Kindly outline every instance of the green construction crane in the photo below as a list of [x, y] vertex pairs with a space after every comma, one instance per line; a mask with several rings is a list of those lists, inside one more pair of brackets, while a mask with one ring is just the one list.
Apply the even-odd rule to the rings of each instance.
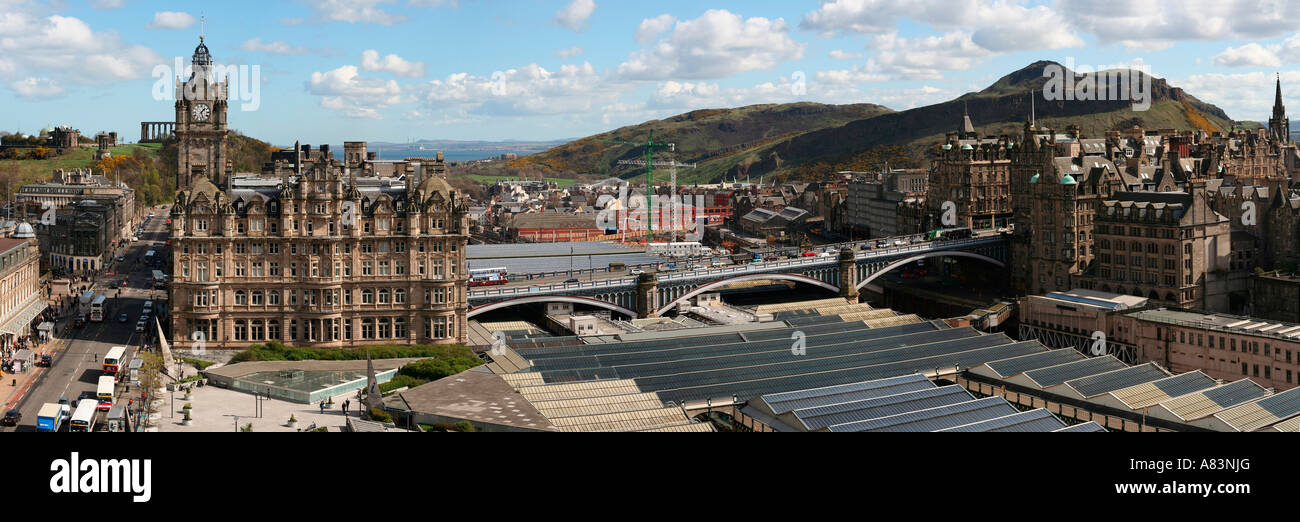
[[654, 191], [653, 169], [654, 165], [653, 154], [655, 148], [668, 148], [672, 151], [675, 151], [675, 143], [657, 142], [653, 141], [653, 131], [650, 131], [649, 138], [644, 142], [633, 142], [622, 140], [600, 140], [602, 142], [634, 146], [642, 146], [646, 148], [645, 153], [645, 162], [647, 178], [647, 188], [646, 192], [647, 200], [647, 243], [653, 239], [653, 224], [655, 220], [650, 218], [652, 198]]

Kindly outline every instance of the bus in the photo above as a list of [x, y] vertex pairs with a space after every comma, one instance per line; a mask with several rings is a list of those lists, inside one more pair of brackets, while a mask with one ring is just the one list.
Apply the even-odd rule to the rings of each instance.
[[470, 278], [469, 282], [469, 286], [483, 286], [502, 285], [508, 283], [507, 268], [489, 268], [485, 269], [473, 269], [469, 271]]
[[160, 270], [152, 270], [153, 284], [153, 288], [166, 288], [167, 280], [168, 279], [165, 273]]
[[82, 399], [78, 404], [69, 424], [69, 432], [89, 432], [93, 431], [94, 422], [95, 416], [98, 410], [98, 401], [90, 399]]
[[157, 258], [156, 250], [151, 249], [146, 252], [144, 259], [145, 264], [150, 267], [155, 266], [155, 262]]
[[968, 227], [957, 228], [937, 229], [930, 231], [927, 235], [927, 239], [932, 240], [947, 240], [971, 238], [973, 234], [972, 230]]
[[102, 372], [105, 374], [115, 375], [120, 371], [126, 348], [125, 346], [115, 346], [110, 349], [108, 353], [104, 356], [102, 368]]
[[90, 321], [95, 322], [103, 322], [105, 317], [108, 312], [106, 302], [108, 298], [104, 295], [98, 295], [91, 304], [90, 315]]
[[114, 398], [115, 377], [106, 375], [99, 378], [96, 394], [98, 401], [97, 409], [100, 411], [107, 411], [112, 407]]

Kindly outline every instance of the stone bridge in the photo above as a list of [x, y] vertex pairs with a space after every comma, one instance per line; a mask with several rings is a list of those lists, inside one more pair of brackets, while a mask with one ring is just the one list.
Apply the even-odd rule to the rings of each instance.
[[625, 315], [641, 317], [656, 317], [700, 294], [718, 290], [731, 284], [752, 281], [788, 281], [822, 288], [846, 297], [856, 298], [860, 289], [890, 271], [921, 259], [948, 257], [961, 257], [978, 259], [1004, 269], [1007, 261], [1007, 242], [1001, 235], [974, 238], [928, 242], [867, 250], [857, 250], [846, 244], [838, 255], [803, 258], [726, 267], [641, 274], [589, 281], [526, 286], [471, 288], [469, 295], [469, 317], [518, 305], [553, 302], [565, 302], [602, 308]]

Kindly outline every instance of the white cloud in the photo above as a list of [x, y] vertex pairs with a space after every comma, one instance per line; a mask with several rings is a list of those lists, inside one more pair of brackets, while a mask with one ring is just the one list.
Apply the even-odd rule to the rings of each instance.
[[92, 8], [99, 9], [119, 9], [125, 6], [125, 0], [92, 0], [89, 4]]
[[877, 51], [863, 68], [864, 72], [886, 74], [895, 79], [908, 80], [930, 80], [941, 79], [945, 70], [968, 70], [994, 54], [986, 49], [974, 43], [970, 34], [961, 32], [951, 32], [946, 34], [921, 38], [903, 38], [894, 33], [879, 35], [872, 39], [871, 44]]
[[45, 78], [27, 78], [10, 83], [10, 88], [20, 97], [29, 100], [40, 100], [61, 97], [66, 91], [63, 87], [56, 84], [50, 80]]
[[321, 97], [321, 106], [327, 109], [339, 111], [352, 118], [383, 119], [380, 110], [403, 102], [402, 89], [395, 80], [384, 81], [379, 79], [360, 77], [356, 66], [347, 65], [324, 73], [314, 71], [306, 86], [307, 92]]
[[199, 20], [189, 14], [184, 12], [162, 11], [164, 12], [156, 12], [152, 21], [147, 27], [157, 29], [185, 29], [191, 26]]
[[800, 24], [800, 28], [818, 31], [828, 36], [840, 32], [879, 34], [895, 31], [900, 18], [907, 18], [932, 25], [942, 30], [957, 29], [968, 31], [973, 42], [987, 50], [1001, 53], [1037, 49], [1053, 49], [1082, 46], [1085, 42], [1072, 31], [1067, 18], [1057, 11], [1047, 6], [1028, 7], [1001, 0], [915, 0], [907, 3], [888, 0], [821, 0], [819, 8], [806, 14]]
[[[15, 82], [21, 80], [25, 89], [53, 84], [60, 87], [51, 92], [65, 93], [67, 84], [92, 84], [148, 77], [154, 66], [165, 62], [162, 56], [146, 47], [124, 44], [115, 32], [96, 32], [85, 22], [77, 18], [60, 16], [38, 17], [22, 11], [0, 11], [0, 79], [11, 88], [15, 88]], [[49, 84], [28, 82], [32, 77], [53, 83]]]
[[241, 45], [241, 49], [254, 52], [260, 52], [277, 55], [296, 55], [309, 53], [311, 51], [305, 47], [295, 46], [283, 41], [262, 42], [259, 38], [253, 38], [246, 41]]
[[567, 59], [583, 54], [584, 50], [580, 47], [572, 47], [570, 48], [557, 50], [556, 55], [563, 59]]
[[677, 20], [676, 17], [669, 14], [663, 14], [653, 18], [644, 19], [639, 25], [635, 34], [635, 38], [638, 43], [644, 44], [649, 42], [662, 33], [670, 29]]
[[377, 50], [365, 50], [362, 56], [362, 70], [376, 72], [388, 72], [401, 77], [417, 78], [425, 75], [425, 64], [421, 62], [410, 62], [395, 54], [388, 54], [381, 59]]
[[441, 8], [445, 7], [456, 8], [458, 7], [458, 0], [410, 0], [410, 5], [422, 7], [428, 7]]
[[[1274, 100], [1277, 76], [1271, 72], [1253, 72], [1249, 73], [1229, 74], [1212, 73], [1193, 75], [1175, 84], [1203, 101], [1216, 105], [1225, 111], [1231, 118], [1239, 120], [1251, 120], [1264, 122], [1269, 118]], [[1283, 89], [1284, 102], [1290, 100], [1292, 105], [1298, 104], [1294, 101], [1300, 98], [1300, 71], [1286, 71], [1281, 73], [1281, 82]]]
[[1272, 51], [1255, 43], [1250, 43], [1237, 48], [1229, 47], [1212, 58], [1213, 64], [1226, 67], [1281, 67], [1281, 61]]
[[1198, 40], [1246, 40], [1278, 36], [1296, 29], [1294, 20], [1300, 17], [1300, 3], [1256, 0], [1184, 0], [1176, 3], [1156, 2], [1134, 2], [1126, 0], [1060, 0], [1056, 7], [1078, 29], [1094, 33], [1100, 43], [1118, 43], [1130, 48], [1157, 50], [1167, 48], [1177, 41]]
[[773, 20], [758, 17], [746, 19], [725, 10], [710, 10], [696, 19], [678, 22], [672, 32], [648, 48], [633, 54], [630, 60], [618, 66], [617, 73], [621, 78], [640, 80], [717, 79], [748, 71], [771, 69], [783, 61], [801, 59], [806, 46], [795, 41], [789, 35], [789, 26], [780, 18]]
[[572, 0], [564, 8], [556, 12], [554, 22], [559, 25], [577, 32], [582, 31], [585, 27], [587, 19], [593, 14], [597, 6], [593, 0]]
[[820, 82], [824, 82], [836, 85], [851, 85], [863, 83], [885, 81], [891, 78], [886, 74], [870, 71], [867, 65], [856, 65], [852, 69], [842, 70], [836, 70], [820, 71], [816, 73], [815, 78]]
[[850, 53], [840, 49], [836, 49], [829, 52], [828, 55], [833, 59], [841, 60], [848, 59], [856, 59], [863, 58], [863, 55], [860, 53]]
[[565, 65], [556, 71], [548, 70], [536, 64], [494, 73], [489, 76], [477, 76], [466, 73], [458, 73], [422, 84], [417, 90], [420, 98], [433, 110], [449, 105], [462, 106], [468, 113], [507, 116], [574, 114], [585, 114], [595, 109], [601, 103], [612, 103], [630, 87], [626, 85], [609, 84], [603, 81], [588, 61], [580, 65]]
[[[310, 21], [321, 22], [371, 23], [385, 26], [389, 26], [407, 21], [408, 16], [391, 13], [379, 7], [382, 4], [391, 3], [392, 0], [306, 0], [314, 15]], [[304, 22], [299, 18], [287, 18], [280, 21], [285, 25], [297, 25]]]

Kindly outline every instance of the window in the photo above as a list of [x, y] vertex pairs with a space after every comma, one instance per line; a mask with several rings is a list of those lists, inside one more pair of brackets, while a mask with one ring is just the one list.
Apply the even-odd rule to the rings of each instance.
[[388, 304], [389, 298], [390, 293], [388, 289], [381, 289], [377, 291], [378, 295], [378, 304]]
[[353, 305], [353, 294], [352, 290], [343, 290], [344, 304], [347, 305]]
[[404, 318], [395, 318], [393, 321], [393, 337], [399, 339], [407, 337], [406, 323]]
[[368, 261], [364, 261], [362, 264], [362, 271], [361, 275], [366, 276], [373, 275], [373, 267], [372, 262]]
[[235, 265], [235, 277], [241, 277], [245, 276], [245, 265], [241, 262], [237, 262]]
[[247, 305], [247, 295], [245, 291], [241, 290], [237, 290], [234, 295], [234, 300], [236, 305]]
[[406, 242], [399, 241], [394, 244], [394, 253], [404, 253], [406, 250]]
[[263, 292], [259, 290], [255, 290], [251, 292], [251, 305], [263, 305]]
[[248, 340], [248, 329], [246, 321], [242, 320], [236, 320], [234, 328], [234, 339], [237, 341], [243, 341]]
[[267, 338], [271, 340], [278, 340], [282, 338], [281, 333], [280, 324], [278, 320], [269, 320], [267, 323]]
[[[280, 294], [278, 290], [270, 290], [267, 294], [267, 298], [268, 304], [273, 306], [280, 305]], [[278, 338], [278, 336], [273, 336], [273, 338]]]
[[273, 277], [277, 277], [281, 275], [279, 264], [278, 262], [269, 262], [269, 275]]
[[374, 294], [372, 290], [366, 289], [362, 291], [362, 304], [374, 304]]
[[397, 304], [402, 304], [406, 303], [406, 293], [405, 289], [398, 288], [394, 290], [393, 295], [393, 302]]
[[368, 254], [373, 253], [373, 246], [372, 242], [366, 241], [361, 243], [361, 247], [360, 252], [363, 254]]

